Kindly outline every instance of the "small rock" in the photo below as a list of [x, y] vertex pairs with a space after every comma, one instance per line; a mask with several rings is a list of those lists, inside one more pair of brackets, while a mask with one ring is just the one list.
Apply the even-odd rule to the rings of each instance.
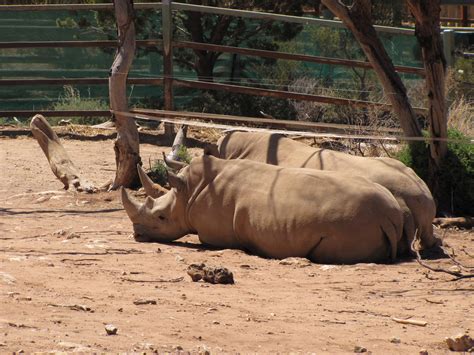
[[153, 299], [138, 299], [132, 302], [136, 305], [144, 305], [149, 304], [156, 305], [157, 303], [157, 301]]
[[280, 265], [289, 265], [298, 267], [302, 268], [303, 267], [307, 267], [312, 265], [312, 264], [309, 260], [305, 258], [293, 257], [288, 257], [290, 258], [286, 258], [280, 261], [279, 262]]
[[360, 346], [355, 346], [354, 349], [354, 353], [363, 353], [367, 352], [367, 348]]
[[400, 339], [396, 337], [392, 337], [390, 340], [390, 342], [396, 344], [400, 344], [401, 342], [401, 340]]
[[450, 350], [453, 351], [465, 352], [471, 350], [474, 346], [474, 339], [472, 339], [469, 335], [465, 333], [463, 335], [462, 333], [455, 336], [450, 337], [445, 339], [447, 345]]
[[182, 256], [178, 255], [176, 255], [175, 260], [179, 262], [184, 262], [184, 258]]
[[118, 328], [116, 327], [112, 324], [107, 324], [106, 326], [105, 324], [105, 329], [107, 333], [107, 335], [116, 335], [118, 331]]
[[209, 355], [211, 354], [209, 349], [207, 347], [203, 346], [198, 350], [198, 355]]
[[419, 355], [429, 355], [428, 351], [425, 349], [421, 349], [419, 353]]
[[215, 320], [211, 323], [217, 325], [221, 323]]

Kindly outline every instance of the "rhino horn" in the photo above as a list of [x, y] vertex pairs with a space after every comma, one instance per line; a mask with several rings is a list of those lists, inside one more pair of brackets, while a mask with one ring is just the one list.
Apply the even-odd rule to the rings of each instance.
[[175, 160], [168, 158], [164, 152], [163, 153], [163, 158], [167, 166], [175, 170], [180, 170], [187, 166], [188, 166], [188, 164]]
[[167, 189], [158, 184], [154, 183], [139, 164], [137, 164], [138, 175], [147, 195], [153, 197], [153, 198], [157, 198], [167, 193], [168, 191]]
[[141, 206], [138, 202], [131, 198], [125, 188], [121, 187], [121, 195], [122, 203], [127, 214], [132, 222], [136, 221], [138, 216], [140, 215]]

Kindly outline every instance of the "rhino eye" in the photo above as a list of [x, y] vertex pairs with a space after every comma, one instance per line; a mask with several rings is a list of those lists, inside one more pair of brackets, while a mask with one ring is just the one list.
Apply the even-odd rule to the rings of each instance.
[[159, 214], [158, 218], [163, 221], [164, 220], [166, 219], [164, 216], [160, 215]]

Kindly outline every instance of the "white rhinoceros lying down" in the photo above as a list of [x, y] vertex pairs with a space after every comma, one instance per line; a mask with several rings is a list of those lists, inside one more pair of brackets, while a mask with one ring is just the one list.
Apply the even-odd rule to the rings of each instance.
[[222, 248], [232, 248], [245, 249], [253, 253], [270, 258], [305, 257], [317, 263], [337, 263], [380, 262], [393, 260], [396, 256], [397, 246], [402, 234], [402, 213], [397, 202], [388, 190], [361, 177], [349, 178], [338, 172], [327, 172], [310, 169], [298, 169], [284, 168], [246, 160], [223, 160], [210, 156], [197, 157], [177, 175], [170, 173], [168, 179], [172, 189], [164, 195], [155, 199], [149, 196], [143, 205], [130, 198], [126, 190], [122, 190], [122, 202], [132, 223], [137, 241], [173, 241], [189, 233], [197, 233], [202, 243]]
[[[327, 149], [320, 149], [311, 147], [278, 134], [256, 133], [234, 131], [221, 138], [217, 144], [217, 149], [210, 149], [206, 152], [223, 159], [247, 159], [285, 167], [306, 168], [329, 171], [337, 171], [349, 174], [362, 176], [385, 187], [392, 193], [399, 203], [404, 215], [404, 233], [403, 240], [399, 245], [399, 256], [410, 252], [410, 245], [417, 230], [420, 236], [422, 248], [429, 248], [435, 246], [438, 241], [433, 235], [432, 222], [436, 212], [436, 207], [432, 195], [423, 180], [417, 176], [415, 172], [397, 160], [389, 158], [370, 158], [355, 156]], [[347, 186], [358, 186], [347, 179]]]

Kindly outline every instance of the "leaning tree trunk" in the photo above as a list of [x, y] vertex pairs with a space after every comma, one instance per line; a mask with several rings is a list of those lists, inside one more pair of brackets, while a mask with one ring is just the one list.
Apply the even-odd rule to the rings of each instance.
[[[120, 112], [128, 112], [128, 107], [126, 89], [126, 82], [129, 70], [135, 55], [135, 34], [134, 17], [133, 0], [114, 0], [114, 5], [118, 35], [119, 45], [115, 59], [110, 70], [109, 85], [110, 106], [113, 111]], [[139, 184], [139, 179], [137, 171], [137, 164], [141, 163], [139, 152], [139, 137], [135, 122], [132, 118], [123, 116], [119, 113], [115, 113], [114, 116], [117, 132], [117, 137], [114, 147], [116, 159], [116, 174], [114, 182], [111, 189], [116, 189], [121, 186], [128, 187], [133, 187]]]
[[384, 89], [386, 95], [400, 121], [401, 127], [406, 136], [413, 137], [420, 137], [422, 133], [416, 119], [416, 115], [408, 99], [405, 86], [398, 75], [392, 62], [377, 34], [372, 24], [371, 7], [371, 0], [354, 0], [353, 5], [349, 7], [345, 5], [339, 0], [322, 0], [323, 4], [340, 19], [351, 32], [359, 43], [365, 54], [372, 65]]
[[34, 137], [38, 142], [46, 157], [54, 174], [63, 184], [65, 190], [68, 190], [71, 185], [79, 192], [96, 192], [97, 188], [93, 184], [82, 178], [78, 170], [69, 157], [66, 151], [62, 145], [57, 135], [53, 130], [45, 118], [42, 115], [38, 114], [32, 118], [30, 125], [31, 131]]
[[[428, 116], [430, 133], [432, 138], [447, 138], [447, 114], [445, 94], [445, 85], [446, 63], [443, 48], [440, 29], [440, 0], [407, 0], [408, 6], [416, 21], [415, 33], [422, 50], [422, 54], [426, 75], [426, 85], [428, 93], [429, 105], [429, 112]], [[435, 171], [439, 168], [442, 160], [447, 152], [447, 141], [431, 141], [430, 148], [431, 157], [435, 165]]]

